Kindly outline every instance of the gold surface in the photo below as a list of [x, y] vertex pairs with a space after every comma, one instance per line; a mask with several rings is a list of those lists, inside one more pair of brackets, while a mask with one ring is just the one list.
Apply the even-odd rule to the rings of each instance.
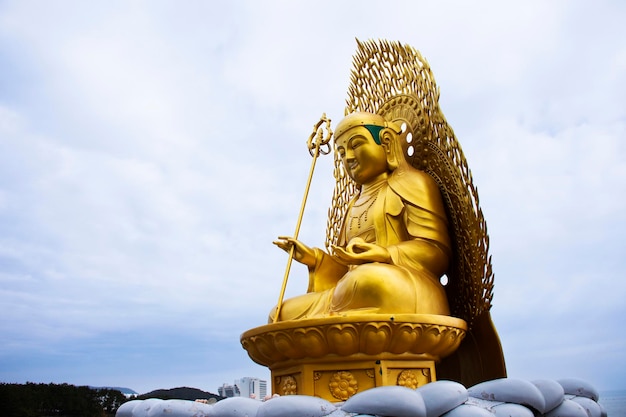
[[295, 238], [283, 237], [275, 242], [279, 247], [293, 254], [294, 259], [306, 265], [309, 271], [309, 289], [307, 294], [289, 299], [272, 312], [272, 321], [301, 319], [353, 312], [449, 315], [449, 309], [445, 291], [438, 280], [447, 270], [452, 249], [448, 229], [448, 222], [441, 193], [433, 177], [409, 165], [402, 154], [402, 144], [410, 132], [378, 115], [358, 111], [346, 117], [338, 124], [335, 148], [347, 173], [359, 187], [359, 191], [350, 201], [341, 225], [340, 236], [329, 252], [307, 246]]
[[422, 314], [394, 315], [369, 314], [358, 316], [342, 316], [273, 323], [247, 331], [241, 337], [242, 344], [254, 361], [271, 369], [273, 392], [282, 395], [298, 394], [316, 396], [332, 401], [343, 401], [358, 392], [378, 386], [397, 385], [415, 388], [435, 380], [435, 363], [455, 350], [465, 336], [466, 322], [452, 317]]
[[322, 360], [343, 361], [347, 356], [358, 355], [374, 358], [391, 358], [395, 355], [403, 355], [417, 359], [430, 359], [437, 360], [453, 352], [461, 341], [467, 327], [464, 321], [453, 317], [423, 314], [389, 315], [370, 314], [354, 316], [340, 316], [273, 323], [246, 331], [241, 337], [242, 344], [254, 361], [271, 369], [277, 366], [288, 366], [304, 360], [308, 362]]
[[[469, 168], [460, 146], [439, 107], [439, 92], [428, 64], [413, 47], [386, 41], [358, 42], [358, 50], [355, 56], [344, 119], [335, 127], [334, 148], [334, 174], [336, 182], [327, 224], [325, 249], [313, 248], [291, 236], [281, 236], [273, 243], [309, 269], [308, 293], [282, 301], [270, 313], [270, 324], [246, 331], [240, 339], [253, 361], [271, 368], [273, 391], [281, 395], [296, 394], [314, 395], [333, 401], [343, 401], [359, 391], [382, 385], [418, 386], [436, 380], [436, 368], [442, 369], [446, 378], [472, 385], [486, 379], [506, 376], [501, 346], [489, 314], [493, 293], [493, 278], [486, 225]], [[447, 281], [445, 287], [438, 281], [443, 275]]]
[[[354, 58], [345, 111], [346, 115], [358, 112], [375, 113], [398, 125], [406, 123], [407, 129], [401, 142], [404, 159], [412, 166], [426, 173], [434, 179], [441, 192], [449, 222], [449, 231], [452, 242], [453, 254], [446, 275], [448, 279], [446, 290], [451, 315], [464, 319], [471, 325], [477, 317], [489, 311], [493, 295], [493, 276], [486, 223], [479, 202], [478, 193], [462, 149], [439, 106], [439, 90], [429, 65], [419, 52], [410, 46], [395, 42], [373, 40], [362, 42], [357, 40], [358, 48]], [[340, 240], [342, 221], [349, 209], [349, 203], [358, 192], [359, 187], [347, 174], [340, 156], [335, 152], [335, 171], [336, 185], [327, 223], [326, 246], [328, 250]]]
[[[404, 274], [393, 269], [408, 266], [389, 258], [399, 243], [419, 240], [434, 243], [437, 248], [426, 245], [406, 256], [398, 256], [403, 260], [411, 258], [411, 264], [405, 270], [410, 278], [385, 281], [401, 281], [394, 291], [392, 283], [381, 288], [386, 292], [407, 295], [396, 304], [400, 309], [384, 304], [384, 300], [367, 299], [376, 290], [360, 295], [356, 279], [341, 279], [354, 272], [333, 262], [351, 246], [346, 233], [348, 219], [392, 218], [395, 213], [390, 205], [381, 206], [363, 192], [370, 184], [354, 176], [336, 145], [334, 155], [336, 185], [328, 218], [326, 250], [311, 248], [296, 240], [283, 239], [274, 243], [288, 251], [294, 248], [294, 258], [308, 267], [310, 274], [308, 294], [287, 301], [282, 316], [272, 312], [272, 320], [286, 320], [316, 317], [357, 309], [370, 308], [370, 312], [448, 314], [464, 319], [471, 325], [476, 318], [490, 309], [493, 295], [493, 277], [486, 223], [479, 205], [478, 194], [461, 148], [439, 107], [439, 92], [428, 64], [418, 51], [396, 42], [370, 41], [358, 42], [345, 113], [349, 116], [336, 127], [335, 145], [358, 128], [358, 122], [345, 123], [356, 115], [366, 123], [382, 126], [383, 137], [388, 140], [381, 143], [387, 158], [387, 170], [378, 174], [388, 177], [387, 186], [395, 176], [396, 189], [416, 190], [416, 185], [428, 191], [417, 190], [410, 194], [395, 192], [405, 207], [417, 208], [416, 213], [389, 227], [379, 226], [366, 242], [369, 246], [356, 246], [363, 260], [341, 259], [349, 268], [359, 270], [358, 262], [382, 263], [393, 266], [384, 272], [396, 278]], [[409, 232], [444, 217], [447, 223], [440, 221], [431, 228], [437, 232], [434, 236]], [[444, 295], [439, 285], [430, 285], [445, 273], [447, 282]], [[435, 186], [425, 186], [413, 171], [426, 175]], [[358, 212], [358, 203], [373, 203], [364, 211]], [[340, 287], [348, 288], [349, 294], [332, 294]], [[433, 213], [432, 217], [423, 222], [423, 213]], [[436, 264], [423, 263], [437, 256]], [[430, 305], [423, 305], [427, 300], [436, 300]], [[372, 281], [368, 286], [375, 288], [377, 283]], [[407, 219], [419, 219], [411, 224]], [[379, 275], [377, 271], [365, 276]], [[415, 305], [410, 312], [407, 305]]]
[[436, 380], [435, 375], [435, 368], [431, 360], [415, 361], [396, 361], [384, 359], [380, 360], [355, 360], [342, 365], [334, 363], [322, 364], [302, 364], [288, 368], [272, 370], [272, 385], [274, 393], [280, 395], [307, 395], [319, 397], [332, 402], [340, 402], [346, 400], [355, 394], [375, 387], [393, 385], [415, 388]]

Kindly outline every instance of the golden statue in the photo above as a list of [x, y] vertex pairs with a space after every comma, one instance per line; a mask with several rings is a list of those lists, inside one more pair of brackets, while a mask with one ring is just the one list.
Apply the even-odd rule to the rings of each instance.
[[[418, 313], [450, 315], [444, 288], [438, 280], [447, 271], [451, 247], [445, 210], [439, 188], [431, 176], [408, 165], [403, 155], [401, 140], [409, 134], [406, 122], [400, 126], [378, 114], [358, 112], [349, 115], [338, 124], [335, 131], [335, 149], [348, 175], [359, 189], [348, 205], [348, 209], [342, 223], [337, 244], [332, 246], [332, 256], [318, 248], [310, 248], [297, 240], [285, 237], [274, 243], [288, 252], [295, 246], [294, 258], [309, 268], [309, 285], [307, 294], [286, 300], [282, 306], [278, 320], [292, 320], [341, 314], [386, 313]], [[275, 321], [275, 311], [269, 322]]]
[[[439, 92], [427, 62], [412, 47], [385, 41], [358, 42], [344, 118], [334, 129], [335, 186], [327, 227], [325, 250], [308, 247], [297, 239], [299, 222], [294, 237], [282, 236], [273, 243], [290, 254], [279, 302], [270, 313], [270, 324], [244, 332], [241, 342], [253, 360], [271, 368], [275, 394], [306, 394], [343, 401], [358, 391], [381, 385], [419, 386], [439, 378], [452, 379], [469, 386], [506, 375], [501, 346], [490, 316], [493, 282], [486, 225], [464, 155], [438, 104]], [[308, 293], [282, 300], [292, 258], [309, 267]], [[311, 143], [307, 146], [314, 157], [309, 183], [320, 145]]]

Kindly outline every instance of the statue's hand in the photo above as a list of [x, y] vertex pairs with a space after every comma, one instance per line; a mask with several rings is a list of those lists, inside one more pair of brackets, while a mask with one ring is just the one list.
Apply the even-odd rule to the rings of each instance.
[[289, 253], [293, 246], [294, 250], [293, 258], [297, 261], [310, 267], [315, 266], [316, 261], [315, 254], [314, 250], [304, 244], [298, 240], [291, 237], [279, 236], [277, 241], [272, 242], [277, 246]]
[[362, 238], [353, 238], [348, 244], [345, 249], [337, 246], [333, 246], [335, 257], [338, 261], [347, 265], [355, 265], [372, 262], [391, 263], [391, 257], [388, 250], [384, 247], [379, 245], [365, 242]]

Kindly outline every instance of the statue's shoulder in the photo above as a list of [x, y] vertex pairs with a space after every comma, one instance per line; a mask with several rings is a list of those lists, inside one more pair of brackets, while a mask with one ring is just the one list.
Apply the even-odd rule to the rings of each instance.
[[407, 166], [401, 169], [397, 169], [390, 174], [388, 181], [389, 189], [403, 200], [422, 208], [436, 212], [442, 212], [444, 209], [438, 185], [432, 177], [427, 173], [409, 166]]

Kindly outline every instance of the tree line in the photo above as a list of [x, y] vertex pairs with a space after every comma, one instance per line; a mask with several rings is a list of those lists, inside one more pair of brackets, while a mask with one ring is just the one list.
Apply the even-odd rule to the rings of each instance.
[[105, 417], [114, 416], [119, 406], [128, 399], [118, 390], [106, 388], [91, 388], [87, 386], [76, 386], [68, 384], [48, 384], [28, 382], [24, 384], [0, 383], [0, 416], [8, 417]]

